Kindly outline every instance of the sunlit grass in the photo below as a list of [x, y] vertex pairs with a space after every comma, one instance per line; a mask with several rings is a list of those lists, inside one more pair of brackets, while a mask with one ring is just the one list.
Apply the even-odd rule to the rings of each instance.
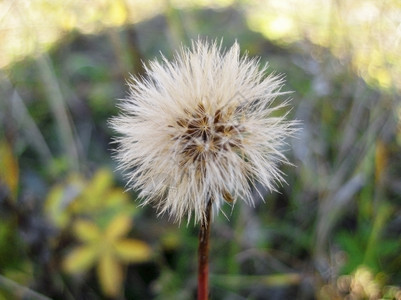
[[222, 0], [217, 1], [203, 0], [163, 1], [152, 0], [148, 1], [140, 0], [96, 0], [88, 2], [79, 0], [66, 1], [34, 0], [25, 2], [8, 0], [0, 3], [0, 29], [2, 33], [0, 48], [2, 55], [0, 59], [0, 67], [4, 67], [12, 62], [30, 54], [47, 49], [67, 32], [75, 30], [85, 33], [94, 33], [106, 27], [114, 27], [129, 23], [136, 23], [156, 15], [165, 13], [171, 6], [180, 9], [195, 7], [224, 7], [235, 4], [243, 10], [252, 29], [283, 45], [287, 45], [306, 38], [315, 44], [330, 48], [332, 52], [346, 63], [350, 62], [354, 69], [368, 82], [386, 89], [395, 87], [401, 90], [401, 83], [398, 79], [401, 75], [401, 26], [399, 22], [401, 15], [401, 7], [396, 0], [376, 1], [372, 0], [340, 1], [308, 0], [279, 1], [275, 0], [253, 1], [244, 1]]
[[0, 2], [0, 30], [2, 34], [0, 38], [0, 68], [5, 66], [28, 55], [47, 50], [52, 45], [63, 37], [65, 33], [75, 30], [86, 34], [95, 33], [107, 27], [117, 27], [127, 23], [133, 24], [165, 12], [172, 6], [182, 7], [201, 6], [209, 6], [218, 7], [230, 5], [233, 0], [207, 1], [195, 1], [191, 0], [175, 1], [141, 0], [94, 0], [90, 1], [74, 0], [69, 1], [55, 0], [45, 0], [17, 1], [8, 0]]
[[247, 8], [249, 24], [254, 30], [262, 33], [267, 37], [284, 45], [307, 38], [314, 44], [329, 48], [333, 54], [342, 60], [346, 64], [351, 64], [355, 71], [359, 74], [369, 83], [385, 89], [396, 88], [401, 90], [401, 84], [398, 79], [401, 74], [401, 27], [400, 23], [401, 9], [399, 2], [394, 0], [380, 1], [369, 0], [365, 1], [326, 1], [322, 0], [294, 1], [287, 1], [265, 0], [266, 1], [251, 2]]

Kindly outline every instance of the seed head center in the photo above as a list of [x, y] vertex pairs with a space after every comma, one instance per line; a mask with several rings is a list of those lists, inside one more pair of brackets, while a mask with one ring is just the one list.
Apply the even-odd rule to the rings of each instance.
[[222, 151], [228, 151], [233, 148], [237, 149], [242, 147], [242, 133], [245, 131], [242, 125], [232, 119], [232, 113], [223, 112], [220, 108], [213, 113], [207, 111], [201, 102], [192, 113], [185, 111], [187, 115], [183, 118], [179, 118], [176, 122], [179, 129], [179, 133], [174, 135], [173, 139], [178, 141], [181, 152], [184, 156], [184, 161], [194, 161], [192, 162], [203, 161], [209, 157], [216, 157], [218, 153], [222, 153]]

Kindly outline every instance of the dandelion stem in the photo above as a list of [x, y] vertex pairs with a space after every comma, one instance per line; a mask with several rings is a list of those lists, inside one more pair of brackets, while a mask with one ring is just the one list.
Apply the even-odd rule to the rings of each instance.
[[208, 260], [209, 245], [210, 229], [211, 222], [210, 222], [212, 202], [210, 199], [207, 205], [205, 218], [202, 220], [199, 235], [198, 258], [198, 292], [197, 296], [198, 296], [197, 300], [207, 300], [209, 291], [208, 286], [208, 275], [209, 271]]

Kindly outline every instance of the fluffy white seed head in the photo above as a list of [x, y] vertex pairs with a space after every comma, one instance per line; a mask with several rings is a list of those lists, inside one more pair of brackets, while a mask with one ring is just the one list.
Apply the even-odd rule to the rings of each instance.
[[128, 180], [128, 187], [139, 190], [144, 204], [152, 203], [157, 207], [160, 214], [167, 213], [177, 222], [186, 216], [190, 219], [193, 212], [195, 222], [204, 220], [207, 203], [211, 200], [216, 211], [225, 201], [235, 203], [237, 199], [242, 199], [249, 204], [253, 204], [252, 191], [255, 181], [273, 191], [276, 184], [283, 181], [283, 177], [277, 165], [281, 163], [288, 163], [282, 151], [286, 138], [294, 133], [295, 121], [286, 121], [284, 116], [276, 111], [287, 107], [288, 101], [275, 106], [273, 102], [276, 97], [286, 93], [280, 92], [283, 82], [282, 76], [266, 75], [266, 66], [260, 69], [257, 60], [240, 55], [239, 45], [235, 43], [229, 50], [223, 51], [217, 43], [198, 40], [193, 42], [191, 49], [183, 48], [177, 54], [174, 61], [169, 61], [165, 58], [160, 62], [155, 60], [145, 67], [146, 78], [132, 77], [129, 83], [130, 95], [120, 103], [121, 114], [111, 119], [110, 124], [118, 134], [116, 141], [119, 145], [116, 154], [120, 169], [124, 170]]

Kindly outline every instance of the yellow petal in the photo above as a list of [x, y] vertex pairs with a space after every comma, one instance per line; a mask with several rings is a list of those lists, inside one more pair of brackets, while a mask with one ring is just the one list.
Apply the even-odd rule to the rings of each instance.
[[84, 179], [78, 174], [71, 174], [68, 179], [66, 183], [62, 185], [57, 185], [53, 186], [47, 196], [45, 203], [45, 211], [47, 216], [56, 226], [60, 228], [64, 228], [68, 224], [71, 217], [71, 213], [76, 212], [77, 202], [78, 197], [82, 190], [85, 183]]
[[121, 287], [123, 279], [123, 273], [122, 268], [112, 255], [113, 254], [105, 253], [100, 259], [97, 271], [98, 271], [98, 276], [102, 290], [106, 295], [111, 297], [115, 297], [119, 295], [121, 291]]
[[86, 204], [88, 206], [95, 208], [103, 205], [104, 201], [104, 197], [107, 192], [112, 185], [113, 177], [112, 172], [106, 169], [99, 169], [94, 176], [87, 186], [82, 196], [83, 200]]
[[98, 227], [92, 222], [84, 220], [78, 220], [74, 222], [73, 230], [75, 234], [80, 240], [85, 241], [93, 241], [101, 238], [101, 234]]
[[8, 188], [13, 199], [15, 199], [17, 194], [17, 190], [19, 177], [19, 172], [18, 163], [15, 156], [13, 154], [11, 146], [5, 141], [1, 141], [0, 144], [0, 182], [4, 182]]
[[106, 230], [106, 238], [111, 239], [116, 239], [127, 234], [131, 228], [131, 217], [124, 213], [119, 215], [112, 220]]
[[114, 245], [114, 249], [118, 257], [125, 261], [132, 262], [140, 262], [147, 261], [150, 257], [152, 251], [150, 247], [144, 242], [137, 240], [130, 239], [127, 239], [116, 242]]
[[105, 203], [106, 201], [108, 206], [114, 206], [123, 205], [127, 203], [128, 203], [129, 200], [128, 193], [125, 193], [123, 189], [119, 188], [113, 188], [112, 190], [111, 188], [105, 200]]
[[96, 247], [81, 246], [76, 248], [69, 253], [63, 261], [63, 268], [66, 272], [73, 273], [77, 273], [85, 271], [90, 268], [93, 264], [96, 258], [98, 252]]
[[68, 212], [64, 205], [62, 205], [63, 200], [64, 191], [62, 186], [57, 185], [51, 189], [47, 196], [44, 209], [47, 216], [53, 224], [59, 227], [63, 227], [67, 224], [69, 216]]
[[387, 166], [388, 158], [388, 151], [385, 144], [382, 140], [379, 139], [376, 143], [375, 160], [375, 175], [376, 181], [380, 183], [381, 179], [382, 181], [382, 176]]

